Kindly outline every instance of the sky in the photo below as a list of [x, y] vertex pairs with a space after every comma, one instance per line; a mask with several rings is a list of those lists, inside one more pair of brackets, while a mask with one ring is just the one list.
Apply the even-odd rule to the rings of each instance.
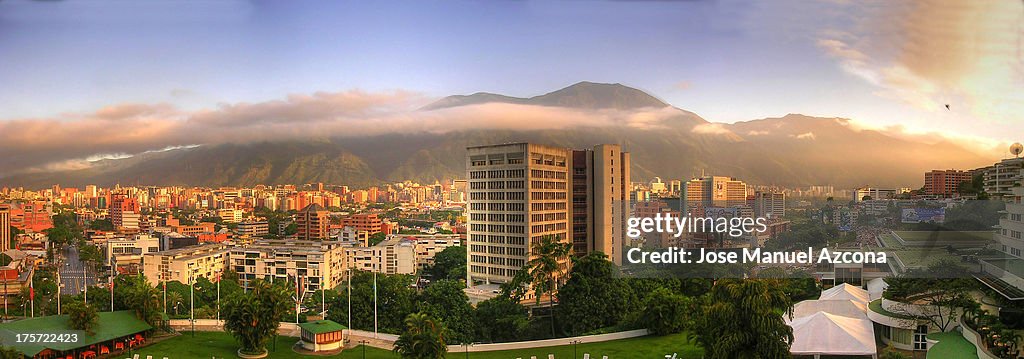
[[[679, 108], [695, 112], [709, 121], [730, 123], [795, 113], [817, 116], [849, 118], [861, 126], [910, 133], [931, 133], [972, 141], [980, 146], [1003, 146], [1024, 132], [1024, 10], [1023, 1], [726, 1], [265, 1], [0, 1], [0, 150], [51, 154], [37, 158], [26, 153], [20, 162], [0, 163], [0, 170], [24, 169], [33, 161], [56, 161], [117, 153], [135, 153], [191, 144], [194, 134], [182, 129], [198, 122], [208, 126], [243, 126], [247, 132], [289, 131], [286, 125], [298, 121], [413, 121], [408, 112], [443, 96], [483, 91], [526, 97], [546, 93], [580, 81], [620, 83], [641, 89]], [[72, 139], [86, 132], [101, 137], [67, 149], [40, 141], [62, 133]], [[257, 111], [282, 108], [286, 122]]]

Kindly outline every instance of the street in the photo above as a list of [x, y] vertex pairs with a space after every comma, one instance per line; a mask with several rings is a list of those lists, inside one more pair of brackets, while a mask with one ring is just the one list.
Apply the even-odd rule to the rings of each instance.
[[96, 280], [95, 273], [91, 270], [86, 270], [86, 265], [79, 257], [78, 249], [73, 246], [67, 246], [63, 252], [63, 262], [59, 267], [61, 286], [61, 293], [64, 295], [74, 295], [82, 293], [86, 284], [91, 285], [96, 285]]

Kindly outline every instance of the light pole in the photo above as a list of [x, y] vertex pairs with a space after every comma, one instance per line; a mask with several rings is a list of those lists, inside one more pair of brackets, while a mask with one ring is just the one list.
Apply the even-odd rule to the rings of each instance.
[[570, 342], [573, 346], [574, 354], [573, 359], [576, 359], [577, 357], [577, 345], [581, 343], [583, 341], [579, 340], [574, 340]]
[[366, 347], [366, 345], [370, 342], [366, 340], [360, 340], [359, 342], [362, 346], [362, 358], [365, 359]]
[[475, 344], [476, 343], [462, 343], [461, 346], [465, 347], [465, 357], [468, 359], [469, 357], [469, 348]]

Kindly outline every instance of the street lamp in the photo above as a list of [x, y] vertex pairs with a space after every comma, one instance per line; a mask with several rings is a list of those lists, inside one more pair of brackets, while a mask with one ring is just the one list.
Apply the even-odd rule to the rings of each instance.
[[577, 357], [577, 345], [583, 342], [580, 340], [574, 340], [569, 343], [573, 345], [574, 354], [573, 359], [576, 359]]
[[461, 346], [465, 347], [465, 354], [466, 358], [469, 358], [469, 348], [475, 344], [476, 343], [462, 343]]
[[362, 346], [362, 358], [365, 359], [366, 347], [366, 345], [370, 342], [367, 340], [361, 340], [357, 343], [360, 343]]

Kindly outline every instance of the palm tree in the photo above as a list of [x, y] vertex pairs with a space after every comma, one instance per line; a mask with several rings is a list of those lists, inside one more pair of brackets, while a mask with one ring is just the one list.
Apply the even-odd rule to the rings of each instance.
[[222, 316], [224, 320], [224, 329], [232, 334], [241, 345], [240, 352], [247, 354], [261, 354], [266, 353], [265, 346], [269, 338], [273, 336], [279, 326], [280, 320], [288, 310], [290, 299], [286, 289], [281, 285], [276, 286], [262, 280], [255, 280], [250, 285], [249, 293], [237, 293], [226, 299], [222, 307]]
[[549, 310], [551, 314], [551, 324], [552, 336], [555, 336], [555, 321], [553, 301], [553, 297], [558, 288], [558, 277], [568, 271], [568, 258], [572, 251], [572, 243], [561, 242], [559, 237], [549, 235], [541, 238], [541, 240], [533, 243], [531, 253], [533, 258], [528, 261], [527, 265], [537, 300], [538, 305], [543, 294], [548, 294], [549, 304]]
[[399, 339], [395, 342], [393, 351], [398, 354], [403, 358], [410, 359], [435, 359], [444, 358], [447, 352], [447, 346], [445, 342], [444, 328], [436, 323], [429, 315], [423, 312], [409, 314], [405, 320], [406, 330], [400, 335]]
[[788, 357], [790, 344], [793, 340], [792, 328], [785, 323], [783, 316], [792, 314], [792, 303], [779, 281], [774, 279], [721, 279], [716, 283], [707, 297], [695, 329], [698, 342], [705, 348], [707, 357], [730, 359], [737, 358], [765, 358]]
[[175, 316], [179, 315], [178, 310], [178, 304], [182, 302], [183, 298], [181, 294], [175, 291], [172, 291], [167, 294], [167, 301], [165, 304], [173, 307]]

